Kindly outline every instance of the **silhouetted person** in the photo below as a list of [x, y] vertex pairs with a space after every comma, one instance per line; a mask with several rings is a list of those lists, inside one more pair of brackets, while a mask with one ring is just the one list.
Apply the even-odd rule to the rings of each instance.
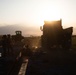
[[7, 50], [7, 36], [5, 35], [3, 35], [2, 40], [2, 44], [3, 52], [3, 56], [6, 56]]
[[[12, 42], [10, 34], [8, 35], [7, 36], [7, 48], [8, 54], [12, 54], [13, 54], [12, 43], [11, 45]], [[11, 52], [12, 53], [10, 53], [10, 52]]]
[[32, 52], [28, 45], [26, 45], [26, 56], [30, 57], [32, 54]]
[[26, 49], [24, 44], [22, 51], [22, 56], [25, 56], [26, 54]]

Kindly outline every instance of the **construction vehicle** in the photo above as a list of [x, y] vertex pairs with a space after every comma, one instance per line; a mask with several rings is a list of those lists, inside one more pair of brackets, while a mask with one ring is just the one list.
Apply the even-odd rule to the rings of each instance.
[[62, 47], [60, 48], [70, 49], [71, 45], [72, 37], [73, 27], [68, 27], [70, 28], [63, 29], [62, 24], [62, 20], [60, 19], [61, 20], [53, 21], [44, 21], [44, 23], [43, 27], [40, 27], [41, 31], [43, 31], [43, 35], [41, 37], [41, 44], [43, 48], [49, 48], [60, 47], [58, 48]]
[[[14, 75], [14, 73], [19, 73], [18, 72], [21, 66], [22, 62], [22, 56], [23, 44], [22, 39], [25, 37], [22, 36], [22, 32], [20, 31], [16, 31], [16, 35], [6, 34], [8, 35], [3, 35], [2, 39], [1, 40], [0, 54], [1, 55], [0, 60], [1, 61], [0, 64], [1, 68], [0, 69], [0, 75]], [[19, 74], [15, 74], [17, 75]], [[8, 39], [8, 37], [9, 37], [9, 38]], [[8, 67], [8, 65], [9, 65], [9, 66]], [[15, 71], [16, 72], [14, 72], [14, 71]]]
[[[26, 74], [27, 75], [52, 75], [67, 74], [73, 74], [75, 73], [76, 75], [75, 69], [76, 65], [75, 67], [76, 63], [76, 54], [72, 51], [68, 50], [71, 48], [72, 37], [73, 27], [69, 27], [65, 29], [63, 29], [62, 24], [62, 20], [57, 20], [59, 21], [44, 21], [44, 23], [43, 27], [40, 27], [40, 28], [43, 33], [41, 37], [41, 48], [38, 49], [39, 52], [35, 52], [33, 56], [33, 57], [30, 58], [29, 60], [30, 60], [27, 67]], [[72, 50], [74, 50], [73, 48]]]
[[19, 42], [23, 39], [25, 38], [22, 36], [22, 32], [20, 31], [15, 31], [16, 35], [12, 35], [12, 39], [16, 41], [16, 42], [19, 41]]

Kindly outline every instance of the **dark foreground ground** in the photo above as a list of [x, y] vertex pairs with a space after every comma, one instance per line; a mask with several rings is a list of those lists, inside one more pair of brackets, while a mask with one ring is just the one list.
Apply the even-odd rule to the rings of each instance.
[[[30, 56], [26, 70], [26, 74], [24, 75], [76, 75], [76, 51], [72, 49], [73, 50], [70, 50], [66, 51], [68, 50], [58, 49], [53, 49], [49, 50], [41, 49], [41, 48], [39, 49]], [[18, 73], [20, 69], [22, 63], [22, 59], [17, 60], [15, 59], [18, 59], [19, 55], [19, 51], [21, 50], [18, 46], [18, 48], [16, 47], [14, 48], [15, 52], [13, 56], [10, 55], [10, 57], [8, 56], [4, 59], [5, 58], [0, 58], [0, 75], [18, 75]]]
[[[19, 70], [21, 66], [22, 61], [20, 57], [20, 53], [21, 47], [13, 47], [13, 52], [8, 54], [5, 55], [7, 56], [4, 56], [0, 57], [0, 75], [17, 75]], [[0, 53], [4, 52], [2, 50], [4, 49], [0, 48]]]
[[32, 57], [30, 57], [27, 68], [26, 73], [25, 75], [76, 75], [76, 55], [75, 51], [74, 53], [72, 49], [72, 51], [68, 50], [70, 51], [59, 49], [55, 49], [53, 50], [48, 51], [36, 52], [35, 55], [34, 53]]

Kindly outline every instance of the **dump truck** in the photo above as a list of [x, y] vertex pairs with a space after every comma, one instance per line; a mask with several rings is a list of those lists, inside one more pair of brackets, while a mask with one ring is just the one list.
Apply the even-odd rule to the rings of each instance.
[[60, 47], [58, 48], [62, 47], [60, 48], [70, 49], [72, 40], [72, 37], [73, 27], [68, 27], [70, 28], [63, 29], [62, 24], [62, 20], [60, 19], [61, 20], [53, 21], [44, 21], [44, 23], [43, 27], [40, 27], [40, 28], [43, 33], [41, 37], [41, 44], [43, 48], [53, 48]]

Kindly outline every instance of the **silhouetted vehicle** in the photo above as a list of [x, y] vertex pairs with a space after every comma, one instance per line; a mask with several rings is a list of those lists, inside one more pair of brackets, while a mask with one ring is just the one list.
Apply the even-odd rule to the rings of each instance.
[[17, 41], [22, 42], [20, 41], [25, 38], [22, 36], [22, 32], [20, 31], [15, 31], [16, 35], [12, 35], [12, 39], [17, 42]]
[[[0, 75], [12, 75], [10, 74], [15, 75], [11, 73], [15, 72], [13, 71], [18, 71], [18, 68], [21, 66], [22, 62], [22, 54], [23, 44], [21, 42], [23, 38], [22, 33], [21, 31], [16, 31], [16, 35], [12, 36], [9, 34], [3, 35], [1, 42], [1, 47], [0, 48], [2, 57], [1, 55], [0, 59], [1, 57], [0, 61], [3, 61], [0, 63], [0, 67], [1, 65], [5, 67], [1, 68], [3, 69], [0, 69]], [[3, 64], [3, 63], [4, 63], [5, 64]], [[2, 72], [1, 73], [1, 71], [2, 71]], [[4, 74], [1, 74], [2, 73]], [[2, 63], [2, 64], [1, 64], [1, 63]]]
[[41, 26], [41, 30], [43, 31], [43, 36], [42, 34], [41, 39], [42, 47], [43, 47], [46, 48], [44, 47], [48, 48], [61, 47], [67, 49], [69, 49], [71, 46], [72, 37], [73, 27], [68, 27], [70, 28], [63, 29], [62, 24], [62, 20], [57, 20], [59, 21], [44, 21], [43, 29]]

